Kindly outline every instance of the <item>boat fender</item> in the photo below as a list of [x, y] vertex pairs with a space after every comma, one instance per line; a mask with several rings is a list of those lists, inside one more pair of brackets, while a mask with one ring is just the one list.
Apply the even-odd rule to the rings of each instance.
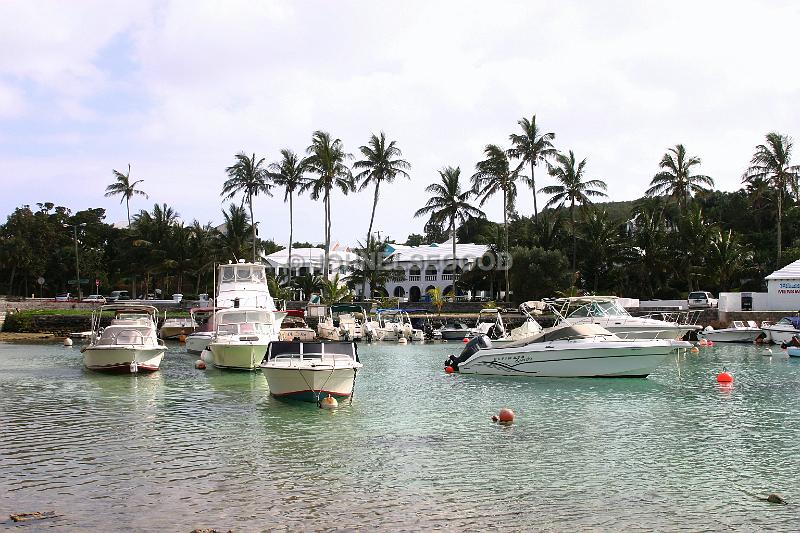
[[202, 359], [198, 359], [195, 363], [195, 368], [201, 370], [205, 370], [207, 367], [206, 363]]
[[334, 409], [338, 407], [338, 401], [334, 398], [329, 395], [320, 401], [320, 408], [325, 409]]
[[67, 337], [65, 337], [63, 341], [63, 345], [68, 347], [73, 345], [73, 342], [71, 338]]
[[185, 334], [181, 334], [178, 338], [178, 342], [181, 344], [185, 344], [186, 342], [186, 336]]
[[136, 361], [132, 361], [130, 364], [130, 372], [133, 373], [137, 373], [138, 371], [138, 365]]

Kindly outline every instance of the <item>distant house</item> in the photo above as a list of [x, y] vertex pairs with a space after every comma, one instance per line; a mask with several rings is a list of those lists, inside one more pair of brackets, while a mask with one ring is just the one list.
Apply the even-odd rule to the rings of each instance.
[[[292, 276], [295, 277], [307, 274], [322, 275], [324, 260], [324, 250], [320, 248], [292, 248]], [[349, 251], [336, 249], [329, 252], [329, 278], [333, 279], [337, 273], [343, 278], [349, 273], [349, 269], [358, 259], [357, 255]], [[271, 274], [280, 277], [287, 276], [290, 268], [289, 261], [289, 248], [284, 249], [262, 257], [267, 266], [267, 271]]]
[[386, 283], [387, 294], [414, 302], [423, 300], [429, 289], [438, 288], [446, 295], [453, 293], [453, 282], [458, 280], [462, 272], [470, 268], [489, 250], [489, 246], [467, 243], [457, 245], [454, 259], [452, 243], [447, 243], [417, 246], [409, 246], [393, 244], [386, 244], [384, 264], [388, 267], [402, 269], [405, 273], [406, 281]]

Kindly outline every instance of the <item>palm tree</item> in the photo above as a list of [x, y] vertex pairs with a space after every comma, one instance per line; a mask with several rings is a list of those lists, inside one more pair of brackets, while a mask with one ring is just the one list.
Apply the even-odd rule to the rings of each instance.
[[712, 234], [707, 254], [708, 266], [712, 275], [719, 283], [720, 292], [729, 290], [734, 277], [741, 271], [747, 261], [751, 258], [752, 254], [743, 247], [736, 236], [730, 229], [728, 232], [718, 231]]
[[529, 184], [533, 192], [534, 208], [534, 218], [538, 218], [535, 177], [535, 168], [539, 162], [546, 162], [548, 158], [554, 157], [557, 153], [552, 143], [555, 138], [555, 133], [541, 133], [536, 123], [536, 117], [534, 114], [532, 119], [523, 118], [517, 122], [523, 132], [522, 134], [511, 134], [509, 137], [513, 147], [508, 150], [508, 155], [513, 159], [520, 159], [519, 172], [524, 164], [530, 164], [531, 174]]
[[[405, 280], [405, 272], [402, 268], [395, 269], [387, 268], [383, 261], [383, 254], [389, 239], [381, 241], [371, 237], [367, 245], [358, 242], [358, 247], [355, 251], [358, 257], [355, 263], [349, 267], [349, 274], [347, 278], [348, 285], [354, 287], [360, 284], [365, 297], [372, 297], [376, 289], [384, 288], [387, 282], [400, 282]], [[367, 296], [365, 288], [368, 283], [370, 287], [370, 294]]]
[[281, 161], [269, 165], [270, 177], [275, 185], [283, 188], [285, 192], [284, 199], [285, 203], [288, 199], [289, 204], [290, 224], [290, 231], [288, 249], [288, 263], [289, 267], [287, 283], [291, 283], [292, 273], [293, 220], [293, 198], [295, 191], [300, 191], [304, 181], [304, 175], [306, 171], [306, 166], [305, 161], [300, 159], [295, 153], [288, 149], [281, 149]]
[[[513, 208], [517, 192], [516, 181], [519, 177], [518, 169], [511, 170], [508, 155], [498, 145], [490, 144], [485, 147], [484, 152], [486, 159], [476, 164], [477, 172], [472, 176], [473, 190], [480, 201], [482, 207], [488, 199], [498, 193], [502, 193], [503, 203], [504, 251], [506, 258], [508, 258], [508, 215]], [[509, 283], [509, 272], [506, 264], [504, 269], [506, 286], [506, 302], [510, 300]]]
[[646, 192], [646, 196], [652, 196], [665, 194], [677, 200], [681, 214], [685, 211], [688, 200], [692, 195], [707, 190], [705, 186], [714, 187], [714, 180], [708, 176], [691, 174], [691, 168], [701, 163], [701, 158], [694, 156], [687, 156], [684, 145], [679, 144], [669, 149], [664, 155], [659, 165], [663, 170], [655, 175], [651, 181], [650, 187]]
[[227, 211], [223, 210], [224, 224], [223, 222], [224, 229], [218, 234], [217, 244], [219, 247], [219, 251], [218, 255], [224, 259], [232, 256], [236, 261], [247, 253], [247, 236], [252, 230], [252, 226], [246, 210], [242, 206], [231, 202]]
[[332, 281], [326, 278], [321, 281], [322, 299], [323, 303], [329, 305], [340, 302], [346, 299], [350, 296], [349, 288], [341, 282], [339, 274], [337, 273]]
[[574, 153], [571, 149], [568, 154], [556, 154], [556, 166], [548, 165], [550, 173], [560, 184], [541, 188], [540, 192], [552, 196], [545, 206], [545, 208], [557, 206], [563, 207], [568, 201], [570, 205], [570, 217], [573, 240], [572, 263], [572, 270], [575, 271], [577, 241], [576, 237], [574, 209], [576, 203], [584, 206], [592, 203], [590, 197], [608, 196], [602, 191], [608, 190], [605, 182], [598, 179], [583, 181], [586, 163], [586, 157], [577, 165]]
[[[359, 148], [364, 158], [354, 163], [353, 169], [363, 169], [355, 178], [356, 182], [360, 182], [359, 192], [374, 184], [374, 197], [370, 221], [367, 234], [366, 246], [369, 247], [376, 208], [379, 197], [379, 191], [381, 182], [392, 183], [397, 176], [411, 178], [405, 170], [410, 168], [410, 164], [401, 158], [402, 152], [396, 145], [396, 141], [392, 141], [387, 144], [385, 133], [381, 132], [379, 137], [373, 134], [366, 145]], [[366, 284], [362, 288], [362, 292], [366, 292]]]
[[581, 233], [582, 249], [585, 258], [581, 270], [585, 269], [593, 281], [593, 292], [597, 292], [601, 278], [605, 279], [615, 263], [623, 256], [623, 243], [620, 238], [619, 224], [612, 220], [605, 210], [593, 209], [580, 226]]
[[116, 181], [106, 188], [105, 198], [117, 195], [122, 195], [121, 204], [123, 200], [126, 202], [128, 226], [130, 226], [131, 220], [129, 202], [134, 195], [138, 195], [150, 198], [144, 191], [136, 189], [136, 185], [143, 182], [143, 179], [137, 180], [132, 183], [130, 181], [130, 176], [131, 166], [129, 163], [128, 167], [128, 171], [125, 175], [114, 169], [112, 171]]
[[351, 172], [346, 166], [345, 161], [353, 156], [344, 151], [343, 142], [339, 139], [333, 139], [328, 132], [317, 131], [312, 134], [312, 143], [307, 149], [308, 156], [304, 161], [308, 171], [317, 175], [317, 179], [310, 179], [303, 184], [301, 191], [311, 190], [311, 198], [316, 201], [322, 196], [325, 213], [325, 239], [323, 277], [327, 279], [329, 272], [329, 263], [331, 219], [331, 190], [338, 187], [345, 195], [355, 189]]
[[744, 183], [752, 183], [758, 179], [766, 180], [777, 193], [777, 264], [780, 264], [782, 239], [781, 234], [783, 196], [788, 188], [797, 195], [798, 189], [798, 182], [800, 178], [800, 166], [790, 164], [793, 144], [791, 137], [773, 132], [766, 134], [766, 143], [757, 146], [751, 161], [751, 165], [746, 171], [742, 178]]
[[243, 204], [246, 199], [249, 207], [252, 235], [253, 263], [257, 261], [256, 238], [256, 226], [253, 214], [253, 197], [262, 193], [272, 197], [270, 178], [268, 173], [264, 167], [264, 157], [257, 160], [254, 152], [250, 158], [243, 151], [235, 155], [237, 162], [225, 170], [229, 178], [224, 182], [221, 195], [225, 201], [231, 199], [241, 192], [243, 196]]
[[[432, 183], [424, 190], [431, 195], [425, 206], [415, 212], [415, 217], [430, 215], [429, 224], [441, 226], [445, 222], [449, 222], [449, 226], [452, 237], [453, 262], [456, 263], [456, 234], [457, 224], [463, 224], [469, 217], [486, 217], [483, 212], [468, 202], [473, 193], [472, 189], [462, 192], [460, 182], [460, 168], [446, 167], [439, 171], [441, 183]], [[456, 281], [454, 277], [453, 294], [456, 295]]]
[[308, 300], [312, 294], [321, 290], [322, 286], [322, 278], [311, 273], [307, 273], [296, 277], [293, 281], [292, 286], [302, 292], [304, 298]]

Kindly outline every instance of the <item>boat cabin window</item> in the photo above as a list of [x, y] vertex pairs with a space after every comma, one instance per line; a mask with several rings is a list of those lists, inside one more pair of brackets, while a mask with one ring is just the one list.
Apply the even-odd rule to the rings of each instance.
[[272, 324], [266, 311], [249, 310], [248, 311], [228, 312], [222, 315], [219, 320], [220, 325], [248, 323], [263, 323]]

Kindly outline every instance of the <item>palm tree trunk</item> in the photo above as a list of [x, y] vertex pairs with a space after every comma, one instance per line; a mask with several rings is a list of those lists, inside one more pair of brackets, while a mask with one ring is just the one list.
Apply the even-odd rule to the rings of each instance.
[[130, 214], [129, 201], [129, 197], [126, 196], [127, 217], [128, 225], [128, 230], [130, 227]]
[[329, 189], [326, 189], [324, 199], [325, 221], [325, 244], [324, 253], [323, 276], [326, 281], [329, 275], [328, 268], [328, 260], [330, 245], [330, 193]]
[[535, 220], [538, 216], [537, 200], [536, 193], [535, 179], [534, 172], [535, 166], [533, 162], [531, 162], [531, 185], [533, 190], [534, 212], [534, 218]]
[[248, 200], [252, 230], [253, 257], [254, 264], [257, 260], [256, 247], [256, 223], [254, 219], [253, 212], [252, 199], [252, 195], [248, 193]]
[[782, 210], [782, 200], [783, 192], [782, 187], [779, 187], [778, 194], [778, 208], [777, 231], [777, 256], [776, 269], [780, 268], [781, 254], [781, 242]]
[[455, 303], [455, 298], [457, 294], [456, 287], [455, 269], [456, 261], [456, 235], [455, 216], [451, 216], [451, 222], [452, 242], [453, 262], [454, 266], [453, 269], [453, 282], [452, 286], [453, 290], [453, 300]]
[[508, 265], [508, 232], [507, 213], [508, 215], [507, 206], [507, 193], [505, 189], [503, 191], [504, 226], [504, 251], [505, 255], [504, 268], [505, 284], [506, 288], [505, 301], [510, 302], [509, 270]]
[[[375, 187], [374, 198], [371, 216], [365, 246], [366, 250], [365, 251], [370, 249], [369, 245], [371, 237], [374, 219], [377, 203], [379, 196], [379, 181], [376, 181]], [[362, 284], [362, 294], [366, 294], [366, 276]], [[370, 294], [373, 288], [371, 285], [370, 290]], [[364, 261], [369, 260], [365, 256]]]
[[293, 233], [293, 195], [290, 191], [289, 196], [290, 218], [290, 232], [288, 250], [288, 283], [291, 284], [292, 274], [292, 255]]
[[575, 204], [574, 199], [572, 199], [570, 209], [571, 228], [573, 239], [572, 262], [572, 267], [573, 277], [576, 267], [576, 245], [577, 241], [575, 228], [574, 209]]

